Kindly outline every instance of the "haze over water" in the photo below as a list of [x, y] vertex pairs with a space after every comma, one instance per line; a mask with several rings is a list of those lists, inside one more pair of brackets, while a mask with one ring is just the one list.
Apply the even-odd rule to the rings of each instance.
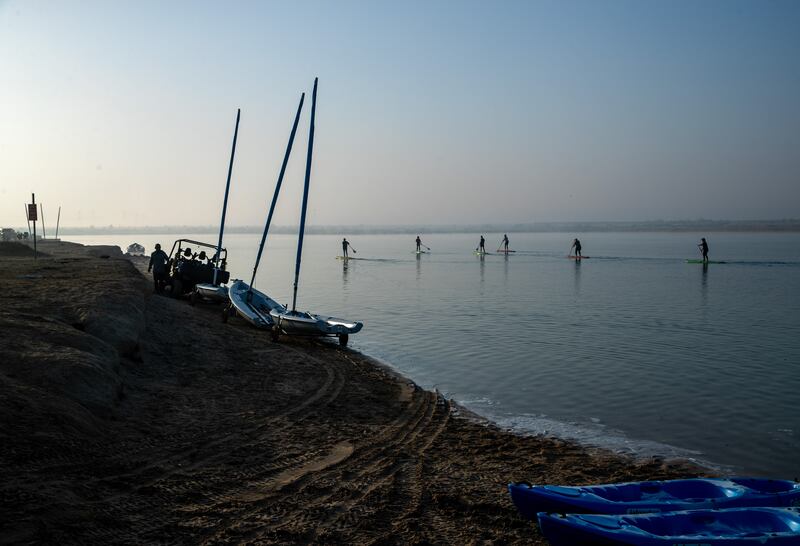
[[[546, 433], [636, 453], [686, 456], [709, 462], [731, 472], [790, 478], [799, 475], [800, 415], [797, 411], [800, 388], [800, 234], [707, 233], [712, 259], [729, 262], [704, 266], [685, 263], [696, 256], [700, 234], [646, 233], [591, 233], [581, 237], [587, 259], [579, 263], [565, 259], [573, 233], [510, 234], [514, 256], [474, 256], [478, 235], [439, 234], [422, 237], [433, 252], [417, 257], [413, 252], [413, 235], [366, 235], [350, 238], [361, 259], [344, 264], [333, 257], [340, 253], [340, 236], [314, 235], [306, 237], [298, 308], [365, 321], [364, 331], [351, 338], [351, 346], [382, 359], [423, 386], [435, 387], [481, 414], [522, 432]], [[296, 237], [287, 235], [270, 236], [255, 286], [281, 302], [291, 302]], [[260, 234], [233, 234], [225, 237], [232, 276], [249, 280]], [[82, 243], [144, 244], [149, 252], [156, 241], [168, 250], [175, 235], [69, 237]], [[496, 249], [502, 234], [485, 234], [489, 251]], [[190, 237], [214, 243], [215, 234], [186, 234]]]

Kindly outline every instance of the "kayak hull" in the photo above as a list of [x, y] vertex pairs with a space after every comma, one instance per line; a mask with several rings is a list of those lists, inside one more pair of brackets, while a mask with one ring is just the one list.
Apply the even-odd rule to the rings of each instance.
[[616, 514], [632, 514], [700, 509], [750, 507], [756, 506], [771, 507], [800, 506], [800, 484], [786, 480], [774, 480], [755, 478], [709, 479], [698, 478], [692, 479], [625, 483], [604, 485], [569, 487], [546, 485], [530, 485], [522, 483], [510, 483], [508, 488], [513, 502], [522, 516], [532, 520], [538, 512]]
[[538, 513], [539, 528], [552, 546], [673, 546], [682, 545], [705, 546], [718, 546], [793, 545], [800, 544], [800, 513], [797, 508], [777, 508], [760, 507], [717, 510], [682, 511], [659, 514], [627, 515], [570, 514]]
[[256, 289], [251, 290], [248, 284], [241, 280], [235, 280], [229, 288], [228, 295], [230, 303], [237, 315], [249, 322], [254, 326], [260, 328], [271, 328], [274, 323], [270, 315], [271, 311], [285, 311], [284, 307]]

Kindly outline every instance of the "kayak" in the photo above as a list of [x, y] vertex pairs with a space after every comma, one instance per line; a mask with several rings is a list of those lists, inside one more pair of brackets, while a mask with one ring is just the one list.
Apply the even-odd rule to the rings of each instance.
[[[274, 310], [281, 311], [285, 311], [285, 307], [270, 298], [256, 289], [251, 290], [248, 284], [241, 280], [235, 280], [230, 287], [228, 293], [230, 304], [230, 310], [234, 310], [236, 314], [240, 316], [253, 325], [260, 328], [269, 328], [273, 326], [273, 320], [269, 313]], [[228, 312], [223, 313], [223, 317], [227, 317]]]
[[269, 312], [274, 325], [273, 332], [274, 339], [281, 333], [289, 335], [318, 336], [337, 336], [342, 347], [346, 345], [350, 335], [358, 332], [363, 328], [363, 323], [356, 321], [349, 321], [334, 317], [318, 315], [306, 312], [290, 311], [281, 306]]
[[723, 479], [695, 478], [663, 481], [650, 481], [588, 486], [529, 485], [524, 483], [511, 483], [508, 487], [513, 502], [522, 516], [531, 520], [539, 512], [625, 514], [630, 514], [713, 508], [727, 508], [757, 506], [776, 507], [800, 506], [800, 484], [792, 481], [755, 478], [735, 478]]
[[711, 264], [724, 264], [728, 262], [723, 261], [707, 261], [705, 262], [701, 259], [688, 259], [687, 258], [686, 263], [693, 264], [704, 264], [702, 263]]
[[752, 507], [720, 510], [700, 510], [641, 515], [553, 514], [541, 512], [538, 516], [540, 530], [552, 546], [719, 546], [800, 545], [800, 508], [788, 508]]

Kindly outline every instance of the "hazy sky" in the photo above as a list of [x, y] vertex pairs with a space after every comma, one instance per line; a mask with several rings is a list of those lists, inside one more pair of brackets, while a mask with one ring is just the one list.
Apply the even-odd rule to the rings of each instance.
[[[242, 117], [227, 220], [234, 225], [258, 225], [264, 221], [300, 93], [310, 93], [315, 75], [320, 79], [309, 219], [311, 224], [393, 224], [675, 219], [766, 219], [800, 217], [800, 1], [607, 1], [237, 2], [0, 0], [0, 225], [22, 225], [24, 204], [34, 190], [52, 225], [58, 205], [63, 205], [63, 225], [218, 224], [236, 112], [241, 107]], [[306, 104], [275, 222], [293, 225], [299, 216], [310, 104]]]

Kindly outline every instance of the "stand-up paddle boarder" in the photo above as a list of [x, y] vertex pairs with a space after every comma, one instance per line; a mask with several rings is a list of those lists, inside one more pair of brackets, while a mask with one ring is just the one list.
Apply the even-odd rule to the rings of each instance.
[[[504, 234], [503, 238], [501, 242], [501, 246], [503, 247], [503, 250], [507, 255], [509, 251], [509, 240], [507, 234]], [[497, 250], [500, 251], [500, 249]]]
[[570, 252], [574, 247], [575, 251], [575, 257], [578, 259], [582, 258], [581, 250], [582, 248], [580, 241], [576, 238], [575, 238], [571, 247], [570, 248]]
[[481, 253], [486, 253], [485, 246], [485, 238], [481, 235], [480, 237], [479, 246], [476, 250]]
[[343, 238], [342, 245], [343, 258], [347, 259], [348, 257], [348, 247], [349, 247], [353, 250], [354, 254], [357, 253], [356, 249], [348, 242], [346, 238]]
[[416, 239], [416, 252], [418, 253], [422, 253], [421, 247], [425, 247], [429, 252], [431, 249], [425, 245], [421, 243], [421, 239], [419, 235], [418, 235]]
[[708, 256], [708, 252], [709, 248], [707, 242], [705, 238], [701, 238], [701, 242], [697, 245], [700, 249], [702, 254], [702, 258], [704, 263], [708, 263], [709, 259]]

